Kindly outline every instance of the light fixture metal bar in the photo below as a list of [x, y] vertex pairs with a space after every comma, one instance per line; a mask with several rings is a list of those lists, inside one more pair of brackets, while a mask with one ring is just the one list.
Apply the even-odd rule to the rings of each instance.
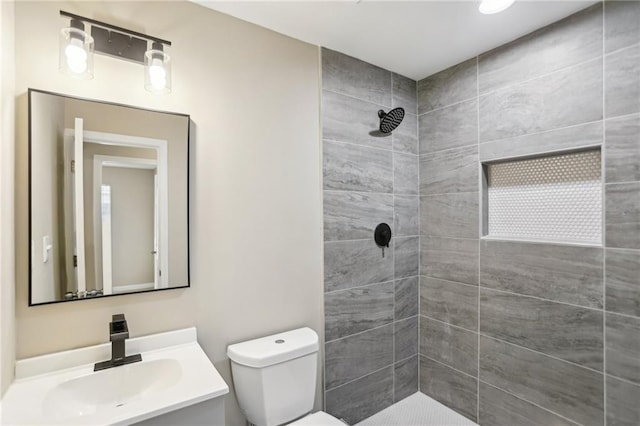
[[171, 46], [171, 42], [170, 41], [151, 36], [146, 34], [134, 31], [121, 27], [105, 23], [100, 21], [85, 17], [61, 10], [60, 11], [60, 15], [73, 19], [77, 19], [84, 22], [90, 23], [94, 25], [139, 38], [160, 43], [164, 45]]

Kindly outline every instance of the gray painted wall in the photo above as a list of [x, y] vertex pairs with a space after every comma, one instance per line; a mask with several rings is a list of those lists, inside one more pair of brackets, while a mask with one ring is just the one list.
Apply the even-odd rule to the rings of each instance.
[[[325, 411], [354, 424], [418, 390], [417, 340], [418, 336], [419, 205], [417, 124], [416, 117], [416, 82], [385, 70], [333, 51], [322, 49], [322, 93], [325, 289]], [[374, 137], [369, 134], [378, 127], [377, 111], [397, 106], [403, 106], [407, 113], [402, 124], [390, 137]], [[379, 222], [387, 222], [393, 230], [392, 244], [383, 255], [373, 240], [374, 229]]]
[[[421, 222], [420, 333], [420, 390], [483, 425], [640, 425], [640, 2], [608, 2], [596, 5], [555, 24], [420, 81], [418, 87]], [[605, 247], [480, 240], [480, 162], [498, 159], [540, 154], [594, 145], [603, 147]]]

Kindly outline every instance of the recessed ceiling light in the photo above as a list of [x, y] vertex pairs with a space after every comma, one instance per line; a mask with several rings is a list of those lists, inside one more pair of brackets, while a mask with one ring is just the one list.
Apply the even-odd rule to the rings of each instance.
[[484, 14], [493, 14], [498, 13], [506, 9], [512, 5], [516, 0], [482, 0], [479, 6], [479, 11]]

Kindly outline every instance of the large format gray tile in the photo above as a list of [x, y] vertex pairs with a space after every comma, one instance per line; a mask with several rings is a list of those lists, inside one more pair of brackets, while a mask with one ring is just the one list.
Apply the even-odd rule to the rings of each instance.
[[606, 182], [619, 182], [640, 181], [640, 114], [621, 118], [607, 120], [606, 125], [605, 141], [606, 147], [605, 156]]
[[392, 133], [392, 140], [393, 150], [397, 152], [402, 152], [412, 154], [418, 154], [418, 138], [417, 115], [406, 113], [402, 122]]
[[606, 368], [607, 374], [613, 375], [640, 385], [640, 318], [622, 316], [611, 313], [606, 313]]
[[420, 281], [420, 314], [474, 331], [477, 331], [478, 323], [478, 287], [470, 285], [436, 279], [423, 276]]
[[393, 192], [393, 164], [391, 152], [378, 149], [373, 149], [362, 146], [329, 141], [323, 141], [323, 189], [338, 190], [347, 190], [371, 192], [384, 192], [389, 193]]
[[384, 283], [326, 294], [324, 299], [325, 315], [325, 341], [329, 341], [384, 325], [392, 322], [394, 318], [394, 282]]
[[385, 326], [341, 339], [326, 343], [325, 348], [325, 388], [329, 389], [339, 386], [357, 378], [371, 373], [393, 363], [393, 323]]
[[484, 54], [479, 57], [479, 81], [480, 93], [498, 89], [505, 86], [533, 78], [601, 56], [602, 52], [602, 4], [597, 4], [589, 8], [504, 45]]
[[603, 256], [602, 249], [594, 247], [566, 246], [550, 244], [499, 241], [482, 241], [481, 246], [480, 276], [481, 286], [589, 307], [601, 308], [603, 303], [602, 278], [602, 264]]
[[383, 257], [382, 253], [373, 240], [360, 240], [356, 241], [324, 242], [324, 273], [325, 291], [334, 291], [369, 284], [388, 281], [393, 279], [393, 257], [389, 253]]
[[636, 1], [604, 1], [605, 19], [604, 25], [605, 29], [605, 51], [608, 53], [618, 49], [632, 45], [640, 42], [640, 2]]
[[479, 219], [478, 192], [468, 192], [464, 193], [454, 193], [423, 196], [420, 197], [420, 216], [421, 220], [420, 227], [421, 234], [426, 235], [448, 237], [477, 238], [479, 233]]
[[420, 252], [421, 258], [421, 274], [426, 276], [470, 284], [478, 285], [478, 241], [469, 239], [457, 239], [430, 237], [425, 236], [420, 239], [421, 248]]
[[395, 319], [397, 320], [407, 318], [418, 314], [419, 284], [419, 277], [410, 277], [412, 278], [401, 279], [396, 281], [395, 306]]
[[394, 247], [394, 256], [395, 278], [402, 278], [416, 276], [419, 274], [419, 237], [397, 237], [392, 240]]
[[470, 100], [424, 114], [418, 117], [419, 129], [419, 153], [422, 154], [457, 147], [476, 144], [478, 140], [478, 122], [477, 109], [478, 103], [477, 99]]
[[606, 198], [606, 209], [605, 216], [606, 224], [605, 231], [607, 247], [640, 249], [640, 182], [631, 182], [627, 183], [609, 184], [605, 185]]
[[364, 239], [372, 238], [375, 227], [381, 222], [393, 224], [393, 195], [388, 194], [324, 191], [324, 237], [325, 241]]
[[605, 114], [607, 118], [622, 115], [640, 112], [640, 44], [639, 45], [610, 54], [605, 57]]
[[480, 336], [480, 380], [481, 380], [586, 426], [603, 424], [604, 416], [604, 407], [603, 394], [604, 386], [602, 374], [513, 345], [482, 336]]
[[353, 425], [364, 419], [393, 404], [393, 365], [340, 387], [325, 392], [325, 408], [328, 413]]
[[367, 101], [386, 106], [391, 106], [391, 72], [360, 60], [338, 52], [322, 48], [322, 81], [323, 89], [341, 93]]
[[577, 424], [562, 418], [529, 402], [496, 388], [481, 381], [479, 387], [479, 425], [502, 426], [577, 426]]
[[601, 371], [603, 370], [603, 315], [602, 311], [572, 306], [525, 296], [521, 296], [482, 288], [480, 292], [480, 332], [493, 337]]
[[468, 331], [448, 324], [421, 316], [420, 319], [420, 354], [447, 365], [465, 373], [475, 376], [477, 375], [478, 345], [478, 337], [477, 333]]
[[329, 91], [323, 89], [322, 96], [322, 139], [327, 140], [346, 142], [384, 149], [390, 149], [392, 145], [392, 136], [380, 137], [375, 133], [369, 134], [378, 130], [379, 122], [378, 111], [382, 106]]
[[568, 150], [590, 146], [600, 146], [603, 141], [602, 121], [599, 121], [565, 128], [552, 130], [534, 134], [508, 138], [480, 144], [480, 161], [489, 161], [544, 154], [555, 151]]
[[417, 113], [417, 85], [416, 81], [398, 74], [392, 72], [392, 107], [403, 107], [406, 113], [415, 114]]
[[418, 353], [418, 316], [414, 316], [410, 318], [394, 322], [394, 336], [395, 342], [394, 346], [395, 352], [395, 361], [400, 361], [415, 355]]
[[472, 146], [457, 148], [420, 156], [420, 195], [478, 191], [478, 146]]
[[394, 402], [397, 402], [409, 396], [418, 391], [418, 356], [414, 356], [414, 357], [398, 362], [394, 365]]
[[420, 114], [455, 103], [475, 97], [477, 94], [477, 80], [476, 57], [456, 65], [423, 79], [418, 82], [418, 109]]
[[607, 415], [606, 422], [607, 426], [637, 426], [640, 422], [640, 404], [637, 402], [640, 401], [640, 387], [617, 379], [609, 376], [606, 377], [606, 397]]
[[605, 259], [606, 307], [607, 311], [630, 315], [634, 315], [640, 317], [640, 251], [607, 249]]
[[393, 190], [395, 194], [414, 195], [419, 195], [419, 165], [418, 156], [410, 154], [396, 153], [393, 154], [393, 171], [394, 175], [393, 180], [394, 183]]
[[394, 195], [394, 236], [408, 236], [419, 235], [419, 196], [414, 196]]
[[444, 365], [421, 355], [420, 358], [420, 391], [442, 403], [463, 415], [475, 421], [477, 413], [477, 379], [459, 372]]
[[514, 137], [598, 120], [602, 118], [602, 59], [597, 59], [532, 80], [489, 93], [480, 97], [479, 109], [480, 123], [480, 141], [484, 142], [496, 139]]

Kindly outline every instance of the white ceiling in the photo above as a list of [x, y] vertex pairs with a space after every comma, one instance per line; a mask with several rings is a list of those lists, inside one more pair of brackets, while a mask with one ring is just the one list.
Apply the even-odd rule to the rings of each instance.
[[210, 8], [306, 42], [336, 50], [411, 78], [418, 80], [519, 37], [569, 15], [597, 1], [568, 1], [516, 0], [515, 4], [504, 12], [494, 15], [483, 15], [478, 10], [478, 1], [335, 1], [225, 1], [193, 0], [198, 3]]

